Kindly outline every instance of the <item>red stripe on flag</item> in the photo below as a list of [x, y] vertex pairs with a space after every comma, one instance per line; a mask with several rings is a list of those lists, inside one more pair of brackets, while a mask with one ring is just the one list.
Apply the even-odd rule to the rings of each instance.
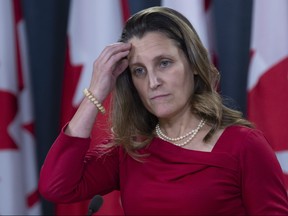
[[73, 100], [78, 84], [82, 71], [83, 65], [73, 65], [70, 55], [70, 40], [68, 36], [67, 39], [66, 56], [64, 72], [64, 75], [65, 79], [63, 79], [62, 95], [61, 106], [61, 120], [60, 124], [62, 128], [66, 122], [70, 120], [76, 111], [78, 107], [73, 106]]
[[272, 147], [276, 151], [287, 150], [287, 142], [288, 138], [287, 127], [283, 126], [287, 124], [288, 114], [288, 99], [287, 101], [288, 85], [287, 71], [288, 65], [288, 57], [275, 65], [265, 72], [259, 80], [257, 84], [248, 94], [248, 116], [251, 121], [255, 122], [256, 126], [261, 130], [262, 130], [269, 141]]
[[204, 0], [204, 7], [206, 13], [210, 8], [212, 3], [212, 1], [211, 0]]
[[16, 37], [15, 39], [16, 49], [16, 57], [17, 67], [18, 83], [18, 87], [20, 91], [24, 88], [23, 74], [21, 58], [20, 54], [19, 35], [17, 28], [17, 27], [19, 23], [22, 19], [22, 14], [20, 0], [15, 0], [13, 1], [14, 17], [14, 29]]
[[122, 14], [123, 18], [123, 22], [126, 22], [130, 16], [130, 12], [128, 0], [121, 0]]
[[18, 23], [22, 20], [23, 16], [21, 8], [21, 4], [20, 0], [13, 0], [14, 14], [16, 24], [17, 23]]

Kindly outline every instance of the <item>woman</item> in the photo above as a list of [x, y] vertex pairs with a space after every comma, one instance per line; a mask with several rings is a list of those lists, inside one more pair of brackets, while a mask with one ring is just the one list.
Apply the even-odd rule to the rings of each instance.
[[[84, 90], [85, 96], [75, 115], [59, 135], [48, 154], [40, 174], [39, 190], [46, 199], [55, 202], [73, 202], [91, 198], [96, 194], [104, 195], [114, 190], [120, 190], [122, 203], [125, 214], [130, 215], [267, 215], [288, 215], [288, 201], [280, 166], [271, 148], [261, 132], [252, 128], [251, 123], [241, 117], [241, 113], [224, 106], [216, 89], [220, 74], [209, 61], [207, 53], [194, 29], [186, 18], [172, 9], [161, 7], [154, 7], [139, 12], [130, 18], [125, 25], [120, 42], [107, 46], [94, 63], [93, 74], [89, 88]], [[104, 148], [88, 151], [91, 139], [89, 138], [98, 112], [104, 113], [105, 109], [101, 104], [111, 91], [114, 95], [112, 105], [112, 126], [113, 136], [103, 143]]]

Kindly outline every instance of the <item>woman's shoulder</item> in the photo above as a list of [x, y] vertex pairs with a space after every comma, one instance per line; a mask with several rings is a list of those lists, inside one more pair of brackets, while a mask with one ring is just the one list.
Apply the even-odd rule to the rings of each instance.
[[249, 139], [253, 137], [264, 137], [264, 135], [262, 131], [256, 128], [253, 128], [241, 125], [234, 125], [226, 127], [223, 134], [227, 137], [231, 138], [232, 137], [236, 138], [240, 140], [244, 140]]
[[265, 148], [265, 149], [270, 148], [271, 148], [269, 144], [262, 131], [256, 128], [251, 128], [246, 126], [238, 125], [234, 125], [226, 128], [225, 129], [219, 140], [219, 145], [224, 148], [226, 148], [230, 151], [240, 151], [253, 150], [251, 149], [257, 150]]

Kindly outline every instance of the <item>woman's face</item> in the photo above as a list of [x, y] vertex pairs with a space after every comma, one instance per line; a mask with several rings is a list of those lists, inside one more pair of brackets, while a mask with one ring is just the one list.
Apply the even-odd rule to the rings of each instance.
[[194, 77], [191, 68], [183, 51], [177, 47], [174, 41], [163, 34], [158, 32], [151, 32], [144, 35], [141, 39], [134, 37], [128, 41], [132, 44], [131, 51], [128, 56], [129, 66], [132, 76], [132, 80], [145, 107], [153, 114], [159, 118], [172, 118], [187, 112], [191, 112], [189, 102], [190, 97], [193, 91], [194, 83]]

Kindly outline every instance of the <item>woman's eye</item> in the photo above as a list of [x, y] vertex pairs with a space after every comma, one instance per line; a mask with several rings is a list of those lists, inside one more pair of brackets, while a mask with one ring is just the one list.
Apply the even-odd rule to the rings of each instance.
[[171, 61], [169, 60], [161, 60], [160, 65], [161, 69], [162, 68], [168, 67], [171, 63]]
[[144, 68], [140, 67], [136, 67], [138, 68], [133, 69], [133, 74], [136, 76], [142, 76], [146, 73], [145, 72]]

